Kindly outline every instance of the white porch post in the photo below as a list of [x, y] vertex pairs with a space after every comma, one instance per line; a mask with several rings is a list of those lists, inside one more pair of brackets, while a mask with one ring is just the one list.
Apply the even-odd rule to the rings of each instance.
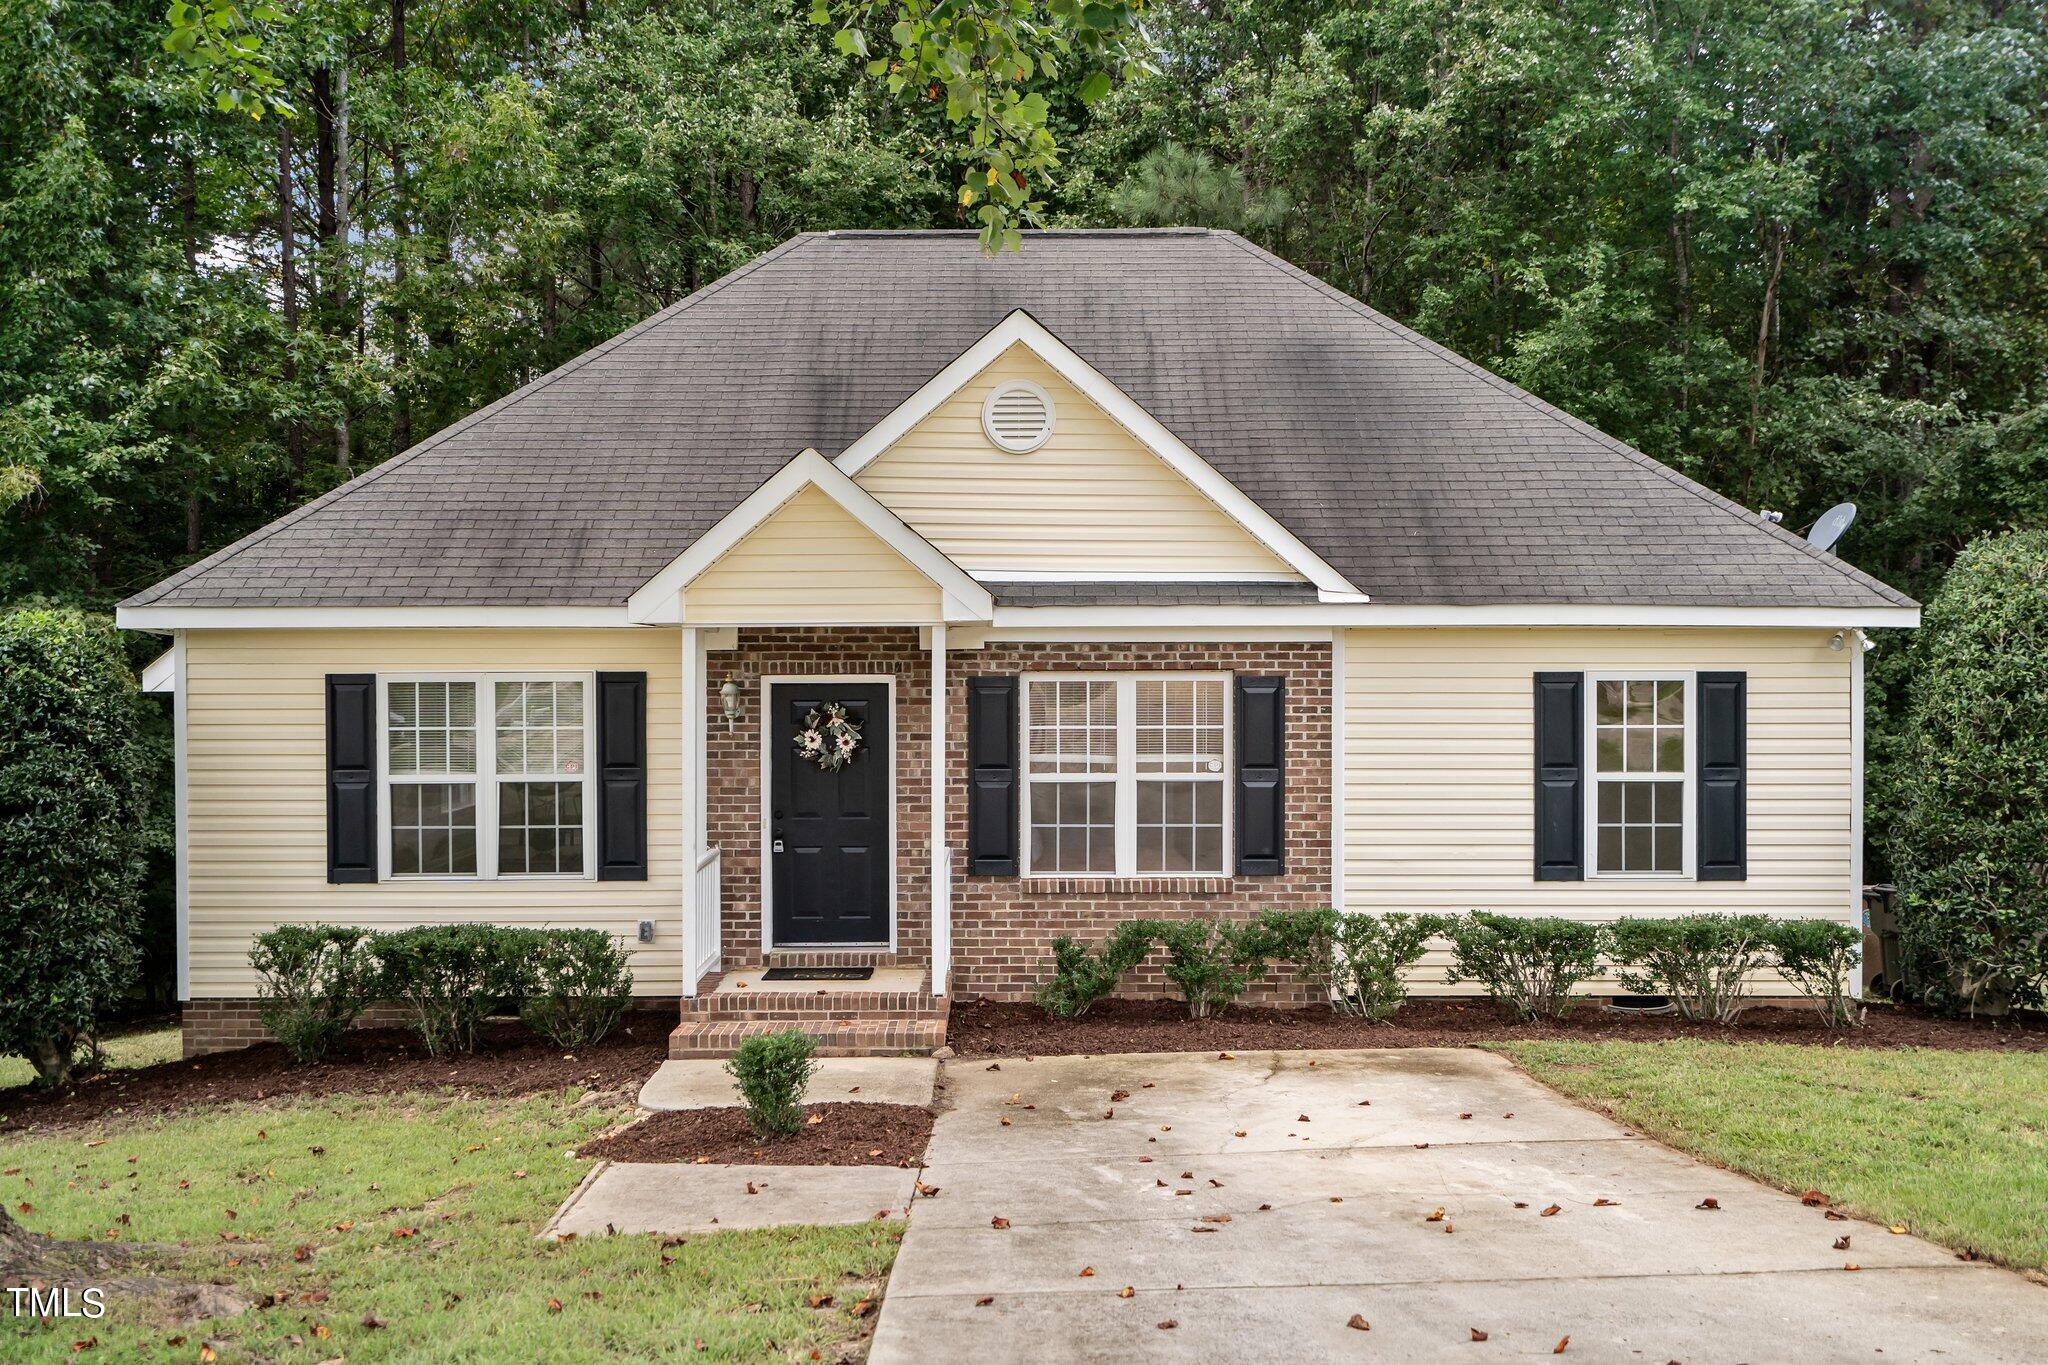
[[681, 920], [682, 995], [687, 998], [696, 996], [700, 916], [719, 914], [719, 907], [698, 905], [698, 868], [702, 853], [702, 779], [705, 742], [704, 725], [704, 658], [700, 628], [686, 626], [681, 630], [680, 773], [681, 794], [680, 813], [682, 911]]
[[951, 957], [950, 886], [951, 860], [946, 841], [945, 808], [947, 708], [947, 626], [943, 622], [931, 627], [930, 776], [930, 830], [932, 910], [932, 990], [935, 997], [948, 995]]

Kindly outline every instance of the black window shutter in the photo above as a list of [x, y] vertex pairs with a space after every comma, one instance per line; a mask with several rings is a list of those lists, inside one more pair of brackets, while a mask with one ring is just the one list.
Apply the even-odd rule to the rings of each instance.
[[1583, 697], [1584, 677], [1581, 673], [1541, 672], [1534, 676], [1534, 878], [1539, 881], [1582, 881], [1585, 875]]
[[1237, 869], [1240, 876], [1279, 876], [1284, 870], [1284, 679], [1280, 677], [1240, 677], [1236, 679], [1237, 826]]
[[968, 762], [969, 870], [973, 875], [1012, 876], [1018, 875], [1018, 677], [987, 674], [968, 678]]
[[376, 689], [374, 674], [328, 674], [325, 679], [327, 782], [327, 880], [331, 883], [374, 883], [378, 876]]
[[598, 777], [597, 875], [599, 880], [647, 880], [647, 839], [646, 673], [642, 672], [602, 672], [597, 675]]
[[1698, 822], [1696, 878], [1703, 881], [1746, 880], [1746, 674], [1738, 672], [1702, 672], [1697, 675], [1698, 770], [1696, 807]]

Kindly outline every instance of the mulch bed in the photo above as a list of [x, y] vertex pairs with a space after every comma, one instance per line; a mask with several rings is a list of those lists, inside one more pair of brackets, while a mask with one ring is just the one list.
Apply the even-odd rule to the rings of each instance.
[[849, 1101], [808, 1106], [806, 1115], [817, 1118], [794, 1135], [766, 1144], [756, 1135], [738, 1106], [658, 1113], [578, 1149], [578, 1157], [637, 1163], [716, 1163], [803, 1166], [880, 1165], [902, 1167], [920, 1166], [934, 1121], [933, 1112], [920, 1106]]
[[505, 1097], [557, 1091], [579, 1084], [600, 1092], [639, 1088], [665, 1058], [674, 1015], [665, 1011], [631, 1015], [612, 1036], [596, 1046], [567, 1053], [515, 1023], [489, 1026], [476, 1054], [432, 1059], [410, 1033], [399, 1029], [367, 1030], [351, 1034], [330, 1060], [309, 1066], [295, 1062], [281, 1046], [272, 1043], [195, 1059], [113, 1071], [82, 1081], [69, 1092], [50, 1097], [25, 1086], [0, 1091], [0, 1134], [73, 1127], [120, 1114], [155, 1114], [178, 1109], [284, 1097], [394, 1093], [445, 1088], [478, 1097]]
[[963, 1057], [1094, 1054], [1225, 1049], [1311, 1049], [1463, 1046], [1496, 1041], [1653, 1041], [1682, 1038], [1724, 1041], [1880, 1048], [1918, 1047], [1961, 1050], [2048, 1051], [2048, 1018], [2034, 1013], [1997, 1022], [1949, 1019], [1894, 1005], [1871, 1005], [1864, 1028], [1831, 1032], [1811, 1010], [1770, 1006], [1748, 1009], [1732, 1027], [1689, 1023], [1674, 1016], [1640, 1016], [1583, 1005], [1562, 1022], [1521, 1022], [1491, 1001], [1411, 1000], [1390, 1023], [1373, 1024], [1324, 1009], [1232, 1008], [1217, 1018], [1191, 1021], [1178, 1000], [1103, 1000], [1081, 1019], [1061, 1021], [1029, 1003], [978, 1001], [956, 1005], [949, 1019], [947, 1042]]

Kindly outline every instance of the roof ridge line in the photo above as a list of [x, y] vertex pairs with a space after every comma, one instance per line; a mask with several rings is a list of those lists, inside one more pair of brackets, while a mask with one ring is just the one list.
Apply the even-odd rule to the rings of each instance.
[[1911, 605], [1914, 599], [1835, 555], [1817, 549], [1810, 542], [1615, 437], [1557, 407], [1486, 368], [1385, 315], [1234, 232], [1216, 231], [1211, 234], [1240, 248], [1256, 260], [1304, 282], [1364, 318], [1392, 336], [1452, 362], [1510, 398], [1599, 443], [1681, 489], [1763, 531], [1785, 545], [1802, 551], [1809, 559], [1836, 570], [1860, 586], [1874, 590], [1899, 605]]
[[776, 247], [542, 375], [314, 499], [295, 508], [119, 604], [123, 606], [145, 606], [322, 509], [363, 488], [473, 426], [563, 378], [758, 269], [824, 234], [803, 231]]

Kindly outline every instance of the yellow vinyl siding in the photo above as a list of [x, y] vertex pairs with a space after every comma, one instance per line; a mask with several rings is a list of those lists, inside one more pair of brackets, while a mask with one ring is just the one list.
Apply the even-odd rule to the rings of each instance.
[[764, 625], [930, 623], [943, 619], [938, 586], [823, 492], [808, 486], [762, 522], [740, 542], [684, 588], [684, 618], [693, 625]]
[[[248, 997], [258, 988], [246, 957], [253, 936], [278, 923], [338, 922], [380, 929], [465, 920], [602, 929], [624, 938], [632, 949], [636, 994], [673, 995], [681, 991], [680, 641], [673, 630], [409, 630], [195, 630], [186, 632], [191, 980], [194, 997]], [[415, 881], [333, 886], [326, 882], [324, 677], [328, 673], [548, 671], [645, 671], [648, 675], [649, 879], [643, 882], [566, 879]], [[654, 944], [637, 944], [637, 923], [646, 918], [657, 924]]]
[[[1191, 573], [1297, 578], [1295, 573], [1206, 497], [1021, 344], [1011, 348], [858, 474], [855, 481], [970, 573], [997, 580], [1007, 573], [1086, 573], [1108, 578], [1134, 574]], [[988, 440], [981, 422], [982, 405], [992, 388], [1018, 379], [1036, 383], [1050, 395], [1056, 412], [1055, 430], [1043, 446], [1026, 454], [1005, 453]]]
[[[1345, 639], [1345, 900], [1350, 910], [1456, 912], [1477, 909], [1593, 920], [1623, 915], [1715, 911], [1842, 919], [1851, 911], [1852, 658], [1828, 649], [1826, 630], [1353, 630]], [[1604, 878], [1544, 883], [1533, 879], [1533, 676], [1537, 671], [1664, 671], [1739, 670], [1748, 674], [1748, 878], [1741, 882]], [[1418, 987], [1436, 990], [1447, 955], [1432, 954], [1415, 974]]]

